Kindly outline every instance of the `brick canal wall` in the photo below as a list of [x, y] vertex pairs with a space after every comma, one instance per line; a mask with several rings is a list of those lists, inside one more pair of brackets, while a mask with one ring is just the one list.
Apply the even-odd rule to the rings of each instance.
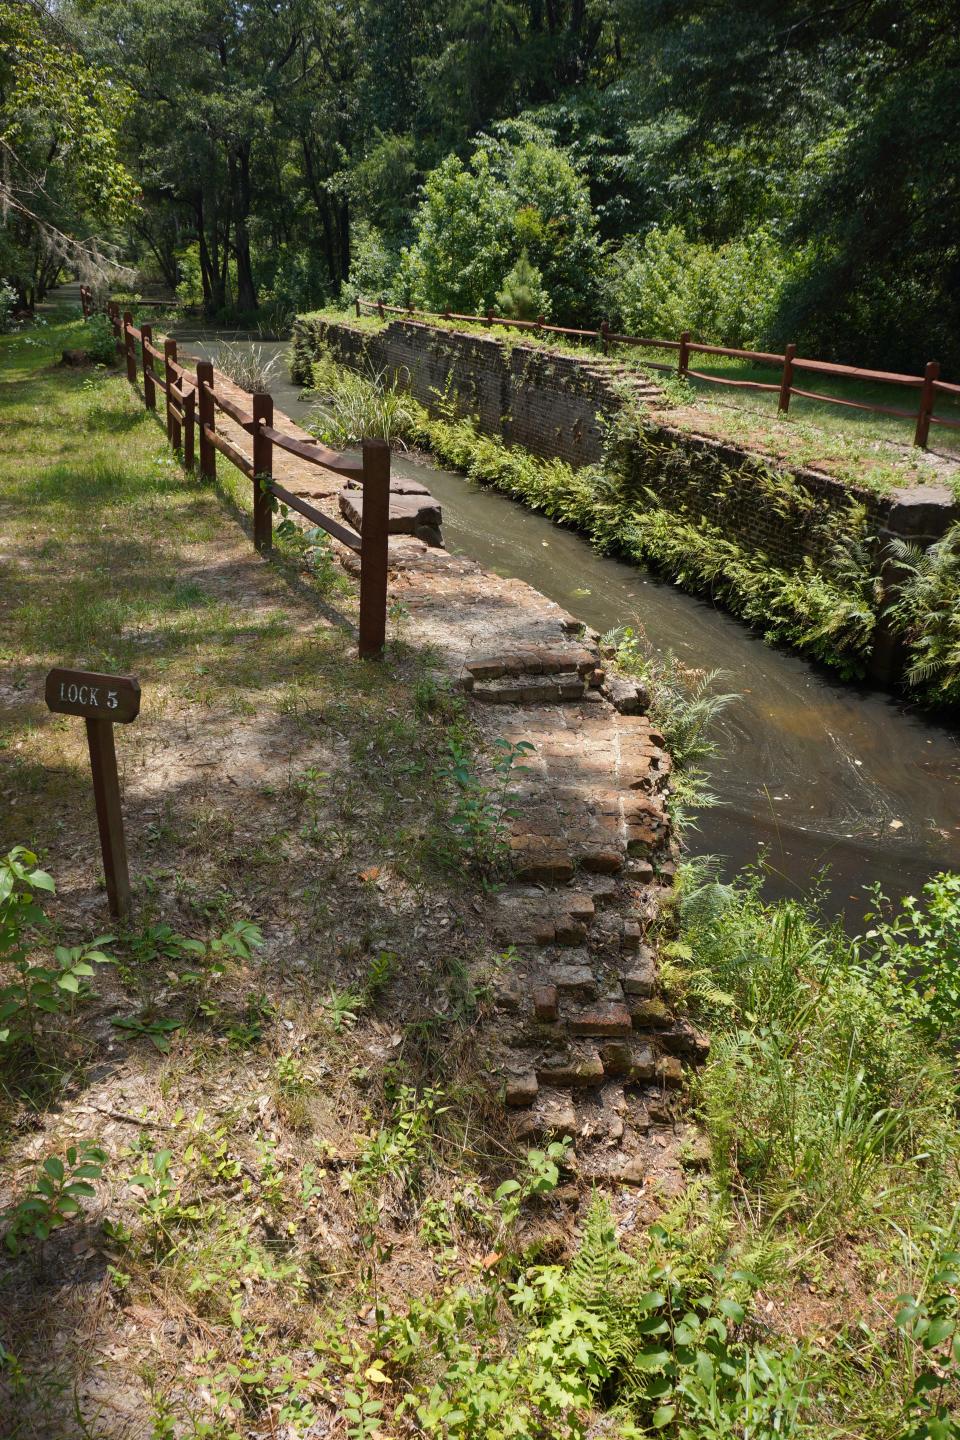
[[[861, 544], [875, 573], [881, 570], [883, 548], [894, 537], [926, 547], [944, 534], [960, 513], [949, 486], [937, 483], [896, 490], [884, 496], [816, 470], [788, 465], [670, 423], [669, 411], [658, 411], [656, 387], [612, 360], [586, 354], [582, 356], [399, 319], [376, 331], [314, 317], [301, 317], [294, 330], [294, 378], [307, 383], [312, 361], [325, 349], [348, 368], [389, 372], [434, 414], [441, 400], [477, 419], [481, 429], [545, 458], [559, 458], [576, 467], [595, 463], [603, 452], [605, 424], [628, 406], [639, 421], [621, 427], [614, 441], [622, 502], [634, 498], [637, 508], [649, 507], [651, 497], [680, 521], [711, 527], [759, 562], [787, 571], [836, 569], [838, 548]], [[886, 631], [882, 611], [875, 637], [871, 677], [881, 683], [892, 683], [902, 668], [901, 648]]]
[[562, 459], [577, 467], [600, 459], [603, 435], [598, 416], [612, 416], [621, 405], [614, 385], [621, 368], [610, 363], [522, 344], [509, 345], [495, 338], [434, 328], [419, 322], [398, 319], [379, 331], [363, 330], [306, 316], [296, 323], [294, 339], [294, 379], [306, 384], [310, 376], [310, 365], [323, 345], [340, 363], [363, 371], [370, 368], [395, 375], [420, 403], [435, 412], [441, 396], [454, 403], [459, 414], [476, 416], [482, 429], [544, 457]]

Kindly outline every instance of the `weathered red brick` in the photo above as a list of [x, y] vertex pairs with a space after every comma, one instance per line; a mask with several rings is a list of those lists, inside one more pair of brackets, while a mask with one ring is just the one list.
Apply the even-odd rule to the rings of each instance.
[[618, 846], [604, 844], [590, 844], [580, 846], [580, 863], [585, 870], [603, 874], [614, 874], [622, 870], [624, 862], [624, 855]]
[[631, 1013], [622, 1005], [615, 1003], [600, 1003], [570, 1017], [569, 1024], [570, 1033], [579, 1035], [612, 1036], [630, 1035], [632, 1028]]
[[606, 1042], [600, 1046], [600, 1054], [606, 1072], [612, 1075], [620, 1075], [629, 1073], [633, 1060], [633, 1051], [627, 1040], [615, 1039]]
[[566, 1057], [557, 1057], [544, 1063], [537, 1071], [537, 1077], [540, 1084], [545, 1085], [576, 1087], [583, 1087], [600, 1084], [604, 1077], [604, 1068], [599, 1053], [592, 1049], [574, 1051]]
[[649, 999], [655, 989], [656, 971], [651, 951], [644, 951], [634, 962], [621, 979], [625, 993], [643, 999]]
[[627, 919], [623, 921], [621, 948], [630, 951], [635, 951], [639, 949], [642, 930], [638, 921]]
[[537, 1019], [544, 1022], [552, 1022], [558, 1019], [558, 991], [556, 985], [544, 985], [536, 987], [533, 993], [533, 1007]]
[[680, 1060], [676, 1056], [668, 1055], [659, 1058], [656, 1064], [656, 1078], [667, 1087], [679, 1087], [683, 1081], [683, 1073]]
[[667, 1029], [673, 1024], [673, 1016], [667, 1005], [659, 999], [643, 999], [631, 1004], [630, 1008], [634, 1029]]
[[514, 868], [518, 877], [534, 880], [564, 881], [572, 878], [574, 867], [569, 851], [564, 845], [544, 837], [525, 835], [513, 836], [510, 843], [514, 854]]

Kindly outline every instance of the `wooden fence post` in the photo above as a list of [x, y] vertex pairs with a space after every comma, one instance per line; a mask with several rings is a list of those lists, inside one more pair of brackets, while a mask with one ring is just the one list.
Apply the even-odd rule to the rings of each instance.
[[272, 498], [261, 482], [272, 480], [272, 442], [264, 433], [264, 427], [273, 427], [273, 399], [269, 394], [256, 393], [252, 396], [253, 430], [253, 465], [254, 473], [253, 518], [254, 542], [256, 549], [262, 553], [268, 553], [272, 547]]
[[204, 479], [213, 481], [216, 477], [216, 450], [206, 431], [215, 431], [215, 410], [213, 397], [206, 387], [214, 388], [214, 369], [212, 363], [207, 361], [199, 361], [196, 366], [198, 407], [200, 473]]
[[196, 393], [192, 388], [184, 393], [184, 429], [183, 462], [186, 469], [192, 470], [195, 462], [195, 431], [196, 409]]
[[495, 313], [494, 309], [491, 308], [486, 311], [486, 323], [489, 328], [492, 325]]
[[137, 373], [135, 343], [132, 333], [132, 314], [127, 310], [123, 316], [123, 338], [128, 382], [132, 385], [136, 384]]
[[603, 320], [600, 327], [599, 336], [600, 345], [603, 353], [607, 354], [609, 350], [609, 332], [610, 328], [608, 320]]
[[148, 410], [155, 411], [156, 405], [154, 368], [153, 356], [148, 348], [153, 343], [153, 328], [151, 324], [146, 323], [141, 326], [143, 380], [145, 405]]
[[785, 346], [784, 363], [778, 403], [778, 412], [785, 414], [789, 411], [793, 374], [793, 363], [796, 352], [796, 345], [792, 343]]
[[181, 428], [180, 423], [175, 414], [171, 404], [171, 391], [175, 383], [171, 368], [177, 364], [177, 344], [175, 340], [166, 339], [164, 343], [164, 360], [166, 375], [166, 416], [168, 441], [175, 450], [181, 449]]
[[361, 303], [359, 297], [355, 297], [355, 301], [356, 315], [358, 319], [361, 315]]
[[380, 320], [384, 319], [384, 302], [381, 296], [377, 302], [378, 313]]
[[678, 354], [678, 376], [685, 376], [689, 366], [689, 346], [691, 338], [691, 332], [683, 332], [680, 337], [680, 346]]
[[359, 651], [361, 657], [379, 656], [382, 652], [386, 633], [387, 573], [390, 494], [390, 447], [383, 439], [363, 440], [363, 502], [361, 532], [361, 557]]
[[931, 416], [934, 408], [935, 392], [934, 385], [940, 374], [940, 366], [938, 361], [931, 361], [926, 364], [923, 385], [921, 391], [914, 443], [916, 447], [927, 448]]

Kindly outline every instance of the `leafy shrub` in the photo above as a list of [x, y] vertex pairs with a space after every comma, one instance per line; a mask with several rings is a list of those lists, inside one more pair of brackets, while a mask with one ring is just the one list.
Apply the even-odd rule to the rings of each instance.
[[960, 1387], [960, 1253], [942, 1243], [932, 1258], [923, 1295], [899, 1295], [896, 1324], [909, 1348], [909, 1358], [914, 1377], [905, 1408], [908, 1425], [899, 1440], [955, 1440], [960, 1433], [960, 1422], [951, 1401]]
[[64, 1159], [51, 1155], [44, 1160], [37, 1180], [25, 1198], [7, 1209], [2, 1216], [8, 1223], [4, 1245], [14, 1254], [18, 1253], [25, 1238], [42, 1243], [56, 1230], [81, 1213], [80, 1199], [96, 1194], [92, 1182], [101, 1178], [106, 1155], [103, 1150], [91, 1144], [67, 1147]]
[[116, 363], [116, 345], [111, 323], [105, 315], [99, 313], [89, 316], [84, 325], [84, 348], [92, 361], [97, 364], [112, 365]]
[[517, 817], [516, 794], [511, 787], [515, 777], [524, 773], [526, 768], [520, 761], [535, 748], [527, 741], [513, 742], [497, 736], [493, 741], [489, 758], [490, 777], [487, 781], [477, 772], [469, 748], [454, 734], [448, 741], [449, 759], [437, 773], [437, 778], [453, 786], [457, 798], [449, 826], [458, 844], [457, 863], [468, 863], [487, 881], [505, 868], [508, 856], [509, 822]]
[[56, 946], [52, 961], [31, 960], [29, 933], [48, 923], [36, 892], [54, 893], [53, 878], [37, 867], [37, 856], [22, 846], [15, 846], [0, 862], [0, 965], [14, 973], [0, 985], [0, 1045], [28, 1044], [33, 1049], [40, 1043], [45, 1019], [71, 1009], [96, 964], [113, 963], [100, 947], [113, 937], [103, 935], [85, 945], [74, 947]]
[[400, 259], [399, 254], [388, 247], [380, 231], [365, 220], [360, 220], [353, 228], [351, 234], [351, 259], [349, 276], [342, 286], [342, 299], [351, 305], [358, 296], [369, 298], [396, 296], [396, 282]]
[[880, 973], [891, 972], [905, 1015], [927, 1034], [928, 1040], [950, 1047], [960, 1026], [960, 875], [940, 872], [923, 886], [921, 902], [912, 896], [904, 897], [894, 911], [878, 893], [879, 910], [867, 918], [874, 921], [874, 928], [867, 932], [861, 947], [865, 960]]
[[0, 280], [0, 334], [8, 333], [13, 327], [13, 315], [17, 301], [17, 295], [13, 288]]
[[701, 341], [752, 348], [768, 343], [789, 266], [780, 240], [761, 226], [746, 237], [715, 247], [689, 240], [677, 225], [664, 229], [655, 225], [646, 235], [628, 264], [620, 259], [617, 272], [617, 289], [623, 321], [630, 333], [648, 337], [674, 338], [687, 329]]
[[587, 185], [567, 156], [533, 127], [523, 127], [516, 143], [481, 135], [466, 166], [456, 155], [450, 155], [426, 178], [423, 200], [414, 218], [415, 240], [403, 254], [397, 282], [401, 299], [409, 297], [424, 308], [480, 314], [492, 305], [504, 278], [524, 251], [540, 274], [554, 314], [574, 319], [588, 316], [595, 307], [599, 254]]

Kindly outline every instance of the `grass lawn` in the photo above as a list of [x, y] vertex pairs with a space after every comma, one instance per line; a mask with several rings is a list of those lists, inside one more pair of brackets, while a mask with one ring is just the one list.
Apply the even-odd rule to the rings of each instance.
[[[958, 1144], [949, 988], [915, 991], [796, 905], [766, 908], [750, 887], [732, 890], [688, 869], [659, 934], [666, 994], [714, 1031], [714, 1047], [690, 1097], [703, 1127], [684, 1196], [664, 1211], [648, 1182], [593, 1195], [563, 1145], [526, 1152], [513, 1142], [502, 1108], [479, 1082], [491, 981], [511, 964], [482, 931], [470, 853], [450, 819], [447, 742], [471, 746], [470, 720], [429, 659], [394, 639], [382, 663], [355, 659], [355, 593], [327, 559], [293, 548], [265, 563], [251, 547], [246, 488], [224, 473], [212, 487], [184, 474], [123, 378], [55, 363], [83, 334], [78, 321], [0, 338], [0, 1226], [0, 1428], [5, 1440], [401, 1440], [666, 1436], [666, 1440], [917, 1440], [957, 1434]], [[136, 673], [144, 690], [140, 719], [117, 733], [137, 913], [123, 928], [107, 920], [81, 722], [45, 712], [41, 682], [52, 663]], [[891, 933], [888, 954], [929, 975], [960, 924], [960, 898], [947, 888], [926, 951]], [[39, 855], [2, 860], [19, 843]]]

